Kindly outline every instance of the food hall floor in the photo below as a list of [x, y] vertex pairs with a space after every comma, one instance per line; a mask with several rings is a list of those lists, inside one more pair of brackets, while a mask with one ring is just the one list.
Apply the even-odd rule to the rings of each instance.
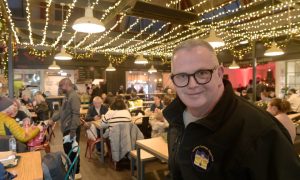
[[[102, 164], [96, 154], [96, 153], [93, 154], [92, 159], [88, 160], [90, 159], [84, 157], [86, 146], [86, 142], [85, 131], [83, 127], [81, 129], [80, 146], [81, 150], [80, 157], [81, 158], [80, 165], [80, 171], [83, 180], [96, 180], [100, 179], [107, 180], [132, 180], [131, 176], [130, 169], [123, 169], [119, 171], [116, 171], [110, 167], [108, 157], [105, 157], [105, 162], [106, 163]], [[145, 164], [145, 180], [163, 180], [167, 179], [165, 176], [167, 169], [167, 163], [163, 164], [158, 159], [153, 161], [147, 162]], [[62, 151], [63, 153], [62, 139], [62, 135], [59, 125], [57, 125], [54, 132], [56, 137], [52, 137], [51, 144], [50, 142], [51, 148], [51, 152]]]

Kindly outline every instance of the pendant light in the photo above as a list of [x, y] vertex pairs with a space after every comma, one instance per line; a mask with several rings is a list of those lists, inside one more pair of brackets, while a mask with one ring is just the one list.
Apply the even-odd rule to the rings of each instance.
[[[139, 54], [138, 54], [134, 62], [136, 64], [148, 64], [148, 60], [145, 58], [144, 57], [142, 53], [141, 53]], [[142, 19], [138, 20], [140, 21], [140, 31], [142, 28]], [[143, 38], [143, 36], [142, 38], [143, 34], [142, 32], [141, 37], [141, 42]]]
[[[213, 29], [214, 17], [212, 13], [212, 23], [211, 23], [212, 25], [209, 35], [205, 40], [206, 41], [214, 48], [218, 48], [224, 46], [225, 44], [225, 43], [222, 38], [218, 37], [217, 36], [215, 30]], [[213, 10], [213, 0], [211, 2], [211, 7]]]
[[85, 15], [82, 17], [77, 19], [72, 26], [72, 28], [76, 31], [86, 33], [99, 33], [105, 31], [105, 29], [106, 29], [104, 25], [101, 21], [94, 17], [93, 12], [93, 10], [90, 5], [90, 1], [88, 1], [88, 5], [85, 9]]
[[217, 48], [221, 47], [225, 45], [225, 43], [221, 38], [217, 37], [215, 32], [212, 28], [210, 31], [209, 37], [204, 40], [207, 41], [213, 48]]
[[138, 64], [148, 64], [148, 60], [145, 58], [144, 58], [143, 54], [139, 54], [135, 60], [135, 62], [133, 63]]
[[[277, 45], [275, 41], [275, 28], [273, 28], [273, 41], [270, 48], [265, 51], [264, 55], [267, 56], [276, 56], [283, 55], [284, 53], [284, 52], [281, 48], [280, 49]], [[272, 12], [273, 10], [272, 14], [274, 15], [274, 0], [272, 0]]]
[[116, 71], [116, 68], [111, 65], [113, 64], [109, 63], [109, 65], [106, 69], [106, 71]]
[[234, 59], [232, 63], [228, 68], [231, 69], [239, 69], [240, 67], [236, 62]]
[[57, 53], [54, 57], [54, 59], [59, 60], [71, 60], [72, 58], [72, 56], [66, 52], [64, 47], [62, 47], [59, 53]]
[[276, 45], [277, 44], [273, 41], [270, 48], [265, 51], [264, 55], [267, 56], [276, 56], [283, 55], [284, 53], [284, 51]]
[[48, 69], [57, 70], [61, 69], [60, 66], [57, 65], [55, 59], [52, 64], [48, 67]]
[[[54, 59], [59, 60], [71, 60], [72, 58], [72, 56], [66, 52], [64, 47], [63, 46], [63, 41], [62, 44], [60, 52], [54, 56]], [[64, 18], [63, 13], [63, 11], [64, 13], [63, 8], [65, 4], [63, 3], [59, 4], [62, 6], [62, 26], [63, 24], [63, 20]]]
[[156, 70], [152, 64], [150, 68], [148, 71], [150, 74], [155, 73], [157, 72], [157, 68]]

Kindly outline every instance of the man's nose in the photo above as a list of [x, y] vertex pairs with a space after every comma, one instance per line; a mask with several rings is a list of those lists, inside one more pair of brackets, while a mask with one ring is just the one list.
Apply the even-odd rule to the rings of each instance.
[[189, 82], [188, 87], [191, 88], [198, 86], [198, 84], [195, 79], [194, 76], [189, 76]]

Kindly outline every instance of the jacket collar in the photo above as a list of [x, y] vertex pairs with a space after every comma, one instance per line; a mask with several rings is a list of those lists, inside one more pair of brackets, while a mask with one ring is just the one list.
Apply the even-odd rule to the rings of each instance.
[[[202, 119], [197, 120], [195, 123], [204, 126], [213, 131], [216, 131], [222, 124], [228, 115], [230, 115], [234, 107], [236, 106], [233, 89], [231, 83], [227, 80], [223, 80], [224, 86], [224, 91], [222, 96], [219, 101], [213, 109], [208, 115], [208, 116]], [[181, 125], [183, 125], [183, 120], [182, 115], [186, 107], [183, 103], [179, 98], [178, 95], [175, 100], [163, 111], [163, 113], [166, 119], [171, 123], [175, 123]]]

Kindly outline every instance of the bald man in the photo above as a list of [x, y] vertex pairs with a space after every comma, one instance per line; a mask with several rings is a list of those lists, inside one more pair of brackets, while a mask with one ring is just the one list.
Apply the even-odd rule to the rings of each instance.
[[[54, 115], [50, 121], [50, 123], [60, 120], [61, 122], [61, 130], [63, 134], [64, 137], [67, 137], [67, 135], [70, 135], [70, 139], [73, 141], [76, 136], [76, 140], [79, 144], [80, 132], [80, 104], [81, 106], [80, 98], [73, 88], [74, 87], [72, 81], [68, 78], [63, 78], [59, 83], [59, 88], [61, 91], [66, 97], [59, 111], [59, 113], [55, 114]], [[72, 148], [72, 142], [68, 142], [63, 144], [64, 150], [67, 155]], [[75, 178], [80, 178], [81, 176], [79, 172], [79, 157], [78, 159], [77, 168]], [[71, 161], [73, 161], [76, 155], [76, 153], [71, 153], [71, 158], [70, 156]]]
[[169, 165], [171, 176], [173, 180], [199, 180], [219, 179], [238, 180], [244, 179], [251, 180], [270, 179], [275, 180], [300, 179], [300, 161], [294, 149], [287, 130], [272, 116], [266, 112], [259, 109], [242, 98], [235, 95], [232, 87], [229, 81], [223, 79], [224, 69], [219, 63], [214, 49], [206, 42], [201, 40], [192, 39], [183, 42], [174, 49], [171, 64], [171, 78], [177, 93], [177, 97], [163, 112], [165, 118], [169, 121], [168, 138], [169, 160]]

